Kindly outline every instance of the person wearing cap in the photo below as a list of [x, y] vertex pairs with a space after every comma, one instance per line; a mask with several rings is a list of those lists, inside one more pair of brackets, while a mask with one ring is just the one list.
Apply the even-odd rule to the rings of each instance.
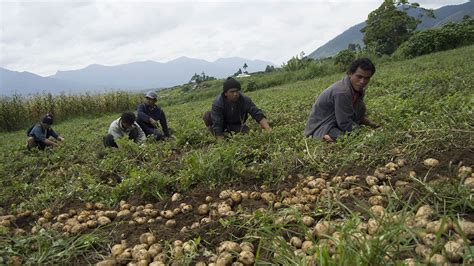
[[115, 140], [126, 136], [135, 142], [142, 142], [146, 140], [145, 134], [138, 124], [137, 125], [135, 114], [130, 112], [126, 112], [121, 115], [121, 117], [113, 121], [110, 125], [108, 130], [108, 134], [103, 138], [103, 142], [105, 147], [110, 147], [119, 148]]
[[367, 58], [360, 58], [352, 62], [345, 77], [341, 80], [336, 82], [328, 88], [323, 91], [317, 98], [313, 106], [308, 119], [304, 133], [306, 137], [320, 138], [328, 142], [334, 142], [340, 136], [351, 131], [355, 127], [362, 125], [367, 125], [374, 128], [378, 127], [378, 125], [369, 120], [366, 115], [366, 107], [364, 101], [365, 90], [371, 78], [375, 72], [375, 65]]
[[224, 137], [224, 133], [229, 133], [238, 132], [247, 133], [249, 129], [245, 123], [249, 114], [250, 114], [255, 121], [260, 124], [261, 128], [270, 131], [272, 130], [262, 110], [257, 107], [248, 96], [241, 93], [241, 84], [231, 76], [223, 83], [223, 92], [216, 97], [212, 105], [212, 109], [204, 114], [203, 119], [205, 124], [209, 129], [218, 139], [222, 139]]
[[[157, 95], [154, 91], [150, 91], [146, 93], [144, 103], [139, 104], [137, 108], [137, 122], [147, 136], [151, 135], [157, 140], [162, 140], [165, 138], [170, 137], [170, 132], [164, 111], [158, 106], [156, 104], [157, 99]], [[158, 121], [161, 126], [162, 132], [159, 131]]]
[[29, 150], [34, 147], [38, 147], [40, 150], [44, 150], [48, 146], [55, 146], [59, 143], [49, 138], [52, 137], [55, 139], [60, 141], [64, 141], [64, 138], [58, 135], [51, 127], [53, 123], [53, 116], [50, 114], [46, 114], [42, 119], [42, 120], [31, 127], [27, 131], [27, 147]]

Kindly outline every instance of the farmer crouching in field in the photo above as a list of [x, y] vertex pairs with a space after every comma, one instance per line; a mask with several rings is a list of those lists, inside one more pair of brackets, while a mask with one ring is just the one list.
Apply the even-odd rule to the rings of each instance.
[[[156, 105], [157, 98], [157, 94], [153, 91], [149, 91], [145, 96], [145, 102], [139, 105], [137, 109], [137, 122], [144, 132], [146, 136], [153, 135], [154, 139], [158, 140], [162, 140], [165, 138], [170, 137], [170, 131], [168, 127], [166, 117], [164, 112], [161, 108]], [[158, 124], [158, 120], [163, 131], [160, 132]]]
[[261, 128], [270, 131], [272, 130], [264, 114], [261, 109], [257, 108], [250, 98], [241, 93], [241, 84], [236, 80], [230, 77], [223, 83], [223, 92], [214, 100], [211, 111], [206, 112], [203, 117], [204, 123], [219, 141], [224, 138], [224, 133], [240, 132], [247, 133], [249, 129], [245, 123], [249, 114], [260, 124]]
[[364, 90], [375, 72], [375, 65], [367, 58], [361, 58], [352, 62], [347, 72], [347, 74], [342, 80], [338, 81], [322, 92], [318, 97], [312, 108], [306, 127], [303, 134], [308, 137], [321, 138], [328, 142], [333, 142], [344, 133], [349, 132], [357, 125], [367, 125], [375, 128], [379, 126], [371, 121], [366, 117], [366, 109], [364, 101]]
[[44, 150], [46, 146], [54, 146], [58, 145], [58, 143], [48, 138], [52, 137], [60, 141], [64, 141], [64, 139], [55, 132], [51, 127], [53, 123], [53, 118], [51, 114], [46, 114], [42, 119], [42, 120], [31, 127], [27, 131], [27, 147], [29, 151], [32, 147], [37, 147], [41, 150]]
[[127, 136], [132, 140], [136, 142], [143, 142], [146, 138], [145, 134], [138, 124], [135, 122], [136, 118], [134, 113], [127, 112], [122, 114], [122, 116], [118, 119], [113, 121], [110, 125], [108, 130], [108, 134], [103, 138], [103, 142], [105, 147], [113, 147], [118, 148], [118, 146], [114, 140], [122, 137]]

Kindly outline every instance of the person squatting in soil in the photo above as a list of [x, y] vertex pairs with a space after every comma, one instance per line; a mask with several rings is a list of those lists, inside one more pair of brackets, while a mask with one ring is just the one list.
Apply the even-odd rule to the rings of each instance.
[[269, 125], [267, 120], [262, 110], [258, 108], [252, 101], [251, 98], [241, 93], [241, 84], [236, 80], [229, 76], [223, 85], [223, 92], [216, 97], [212, 105], [212, 109], [203, 114], [203, 119], [205, 124], [214, 136], [219, 140], [224, 139], [224, 133], [231, 133], [238, 132], [247, 133], [249, 130], [248, 126], [245, 124], [249, 113], [255, 121], [260, 124], [261, 128], [271, 132], [272, 129]]
[[28, 129], [26, 133], [28, 137], [27, 140], [27, 147], [29, 151], [32, 147], [37, 147], [41, 150], [43, 150], [48, 146], [55, 146], [59, 143], [49, 138], [52, 137], [59, 141], [64, 141], [64, 138], [58, 135], [51, 127], [53, 123], [53, 116], [48, 113], [43, 117], [41, 121], [33, 125]]
[[[144, 103], [139, 104], [137, 108], [137, 122], [138, 124], [144, 132], [146, 136], [153, 135], [155, 140], [163, 140], [166, 138], [170, 137], [170, 129], [169, 129], [164, 111], [158, 106], [156, 105], [157, 99], [157, 95], [154, 91], [150, 91], [146, 93]], [[162, 129], [162, 133], [159, 129], [158, 122], [160, 123]]]
[[105, 147], [110, 147], [119, 148], [115, 141], [117, 139], [122, 137], [127, 136], [135, 142], [142, 142], [146, 140], [145, 134], [141, 128], [136, 121], [135, 113], [127, 112], [123, 113], [121, 117], [113, 121], [110, 125], [108, 130], [108, 134], [103, 138], [103, 142]]
[[367, 125], [374, 128], [378, 128], [378, 125], [369, 120], [366, 115], [366, 108], [364, 100], [365, 89], [376, 70], [374, 64], [367, 58], [360, 58], [352, 62], [348, 69], [347, 74], [342, 80], [336, 82], [321, 93], [317, 98], [313, 106], [308, 119], [304, 133], [305, 137], [321, 138], [328, 142], [333, 142], [340, 136], [352, 130], [359, 125]]

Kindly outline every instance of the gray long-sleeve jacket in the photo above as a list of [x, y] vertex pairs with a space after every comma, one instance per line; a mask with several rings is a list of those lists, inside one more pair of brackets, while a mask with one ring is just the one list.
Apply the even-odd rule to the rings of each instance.
[[361, 119], [365, 116], [366, 107], [364, 101], [364, 91], [353, 105], [352, 101], [354, 92], [348, 76], [346, 76], [341, 80], [336, 82], [320, 94], [313, 106], [304, 131], [304, 136], [311, 137], [321, 138], [329, 132], [332, 128], [336, 128], [343, 132], [350, 132], [354, 124], [358, 124]]
[[138, 131], [138, 137], [137, 141], [142, 142], [146, 140], [146, 138], [145, 134], [138, 124], [135, 121], [131, 128], [127, 129], [127, 130], [121, 127], [120, 122], [121, 118], [118, 118], [111, 123], [108, 130], [108, 134], [111, 134], [114, 138], [115, 139], [120, 138], [124, 136], [128, 136], [133, 129], [137, 129]]
[[237, 132], [241, 131], [242, 127], [247, 119], [249, 114], [259, 123], [265, 116], [262, 110], [256, 107], [256, 106], [249, 97], [241, 93], [239, 99], [236, 103], [230, 103], [227, 99], [222, 92], [219, 96], [217, 96], [213, 103], [211, 112], [211, 116], [213, 124], [212, 126], [216, 136], [222, 136], [224, 133], [224, 131]]

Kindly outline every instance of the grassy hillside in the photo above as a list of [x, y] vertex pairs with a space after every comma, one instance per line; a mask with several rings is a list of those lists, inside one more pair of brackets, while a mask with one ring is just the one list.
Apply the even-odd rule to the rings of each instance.
[[[303, 137], [302, 133], [315, 96], [344, 75], [338, 74], [273, 87], [248, 93], [257, 105], [264, 110], [274, 131], [268, 134], [260, 132], [257, 124], [250, 119], [248, 123], [254, 131], [247, 135], [235, 135], [223, 143], [217, 143], [204, 126], [201, 117], [210, 107], [214, 96], [185, 103], [166, 106], [165, 111], [175, 134], [169, 141], [156, 143], [151, 140], [141, 147], [122, 139], [119, 150], [104, 149], [101, 140], [109, 124], [119, 114], [90, 118], [78, 118], [53, 126], [67, 141], [60, 147], [42, 152], [25, 150], [25, 132], [0, 133], [0, 187], [0, 205], [5, 216], [0, 217], [0, 262], [20, 260], [27, 263], [95, 262], [109, 256], [110, 246], [125, 239], [129, 248], [139, 243], [138, 234], [152, 232], [162, 246], [163, 261], [189, 262], [240, 259], [249, 257], [215, 249], [221, 241], [249, 242], [253, 245], [252, 254], [257, 262], [309, 264], [313, 262], [350, 265], [355, 261], [361, 264], [382, 264], [399, 262], [409, 258], [422, 262], [451, 258], [444, 244], [452, 240], [462, 246], [459, 262], [469, 263], [473, 251], [469, 244], [474, 234], [467, 223], [473, 221], [473, 205], [465, 167], [473, 167], [474, 131], [473, 108], [474, 104], [473, 75], [474, 45], [405, 61], [380, 64], [365, 95], [369, 116], [384, 127], [376, 130], [362, 128], [332, 145]], [[425, 167], [421, 161], [429, 157], [437, 158], [440, 163], [437, 167]], [[205, 196], [214, 197], [209, 203], [210, 212], [197, 212], [198, 206], [206, 202]], [[104, 216], [104, 208], [116, 213], [98, 223], [89, 222]], [[426, 203], [432, 211], [425, 215], [413, 215]], [[176, 201], [171, 201], [170, 196], [178, 191], [184, 196]], [[134, 214], [117, 217], [117, 211], [126, 209]], [[173, 219], [159, 212], [176, 209]], [[366, 181], [367, 175], [377, 175], [376, 183]], [[194, 208], [189, 213], [180, 203], [191, 204]], [[221, 194], [230, 189], [233, 198]], [[101, 202], [97, 205], [84, 205], [86, 202]], [[186, 248], [175, 241], [180, 240], [187, 243]], [[125, 259], [118, 262], [127, 262], [133, 260], [125, 255]], [[400, 166], [384, 166], [392, 161]], [[305, 242], [304, 248], [293, 237]], [[439, 223], [427, 228], [429, 222]]]

